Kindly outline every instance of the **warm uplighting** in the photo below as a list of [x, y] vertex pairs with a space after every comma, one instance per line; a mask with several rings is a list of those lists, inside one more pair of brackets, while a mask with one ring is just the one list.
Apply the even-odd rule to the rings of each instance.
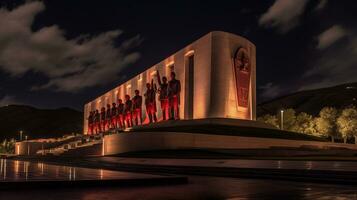
[[185, 56], [189, 56], [193, 54], [194, 54], [194, 50], [192, 50], [188, 51], [186, 54], [185, 52]]
[[138, 77], [138, 81], [142, 81], [142, 74], [139, 74]]
[[105, 141], [103, 136], [102, 143], [102, 156], [105, 156]]
[[168, 62], [166, 65], [166, 67], [169, 67], [174, 65], [174, 61], [170, 61], [172, 62]]
[[157, 72], [158, 71], [152, 71], [150, 74], [151, 77], [155, 76]]
[[133, 128], [129, 127], [127, 128], [126, 128], [122, 131], [127, 132], [128, 132]]

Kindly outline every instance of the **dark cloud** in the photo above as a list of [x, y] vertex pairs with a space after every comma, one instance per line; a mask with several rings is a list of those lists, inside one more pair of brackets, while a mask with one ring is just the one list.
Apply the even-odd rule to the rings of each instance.
[[[318, 46], [317, 45], [318, 50], [322, 51], [320, 56], [315, 59], [314, 63], [309, 63], [313, 66], [305, 72], [304, 77], [307, 81], [299, 90], [314, 89], [316, 88], [327, 87], [345, 83], [356, 82], [357, 80], [357, 34], [353, 32], [349, 32], [345, 40], [338, 44], [336, 39], [342, 38], [341, 34], [336, 34], [340, 37], [335, 36], [327, 42], [325, 48], [321, 48], [321, 41]], [[329, 32], [330, 28], [327, 32], [323, 32], [322, 34], [334, 34]]]
[[87, 36], [83, 35], [73, 39], [67, 39], [65, 36], [65, 31], [60, 29], [57, 25], [43, 27], [36, 31], [32, 31], [31, 27], [34, 22], [35, 16], [45, 9], [44, 3], [38, 1], [26, 3], [12, 10], [0, 9], [0, 69], [14, 77], [18, 77], [22, 76], [29, 71], [42, 74], [48, 78], [48, 82], [42, 85], [33, 86], [32, 89], [54, 89], [58, 91], [75, 92], [82, 90], [84, 88], [107, 84], [119, 78], [119, 74], [126, 66], [137, 61], [140, 56], [138, 52], [130, 52], [131, 48], [138, 45], [141, 41], [141, 38], [137, 36], [128, 40], [123, 42], [120, 46], [115, 46], [115, 40], [122, 34], [122, 30], [115, 30], [102, 33], [95, 36]]
[[262, 15], [259, 20], [259, 24], [266, 27], [271, 27], [276, 28], [282, 33], [283, 33], [287, 32], [293, 28], [298, 25], [300, 16], [302, 15], [305, 9], [306, 3], [307, 5], [308, 0], [276, 0], [273, 5], [269, 8], [267, 12]]
[[321, 10], [325, 8], [328, 2], [328, 0], [320, 0], [320, 1], [316, 7], [316, 10]]
[[276, 97], [280, 95], [281, 95], [282, 92], [284, 92], [283, 88], [280, 86], [271, 82], [268, 83], [264, 85], [259, 87], [258, 90], [262, 91], [261, 92], [261, 97], [265, 99], [271, 99]]
[[324, 49], [328, 47], [340, 39], [347, 35], [347, 31], [345, 29], [338, 25], [334, 25], [325, 31], [321, 33], [318, 37], [318, 43], [317, 48], [320, 49]]
[[20, 104], [24, 104], [24, 102], [19, 101], [13, 96], [7, 95], [1, 98], [0, 99], [0, 107], [9, 105]]

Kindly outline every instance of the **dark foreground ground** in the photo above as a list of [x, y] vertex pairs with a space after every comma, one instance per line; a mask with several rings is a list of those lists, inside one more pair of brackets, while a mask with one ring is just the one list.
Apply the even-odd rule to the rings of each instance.
[[[179, 200], [184, 199], [319, 199], [323, 200], [332, 199], [357, 199], [357, 186], [353, 184], [347, 185], [318, 181], [314, 183], [310, 181], [295, 181], [292, 176], [291, 180], [281, 180], [274, 178], [274, 174], [270, 173], [270, 177], [261, 178], [241, 177], [243, 169], [235, 168], [227, 174], [205, 174], [201, 170], [201, 175], [197, 176], [182, 168], [174, 168], [176, 173], [186, 177], [188, 181], [168, 184], [164, 183], [135, 185], [111, 184], [87, 187], [64, 187], [52, 183], [49, 187], [14, 188], [10, 189], [0, 188], [0, 199], [23, 200], [28, 200], [32, 199], [41, 200], [91, 200], [134, 199], [165, 200], [175, 199]], [[51, 161], [38, 162], [28, 158], [27, 161], [8, 160], [5, 168], [4, 161], [0, 170], [2, 178], [6, 180], [13, 179], [18, 180], [20, 176], [30, 185], [37, 185], [33, 180], [40, 180], [46, 177], [50, 180], [60, 179], [74, 182], [80, 179], [91, 179], [100, 181], [104, 179], [123, 178], [141, 178], [164, 175], [162, 171], [170, 169], [162, 166], [175, 164], [196, 165], [187, 159], [177, 160], [167, 160], [157, 159], [139, 158], [97, 157], [99, 158], [87, 158], [87, 161], [70, 159], [58, 158]], [[200, 164], [228, 167], [250, 166], [255, 168], [259, 165], [264, 168], [277, 166], [276, 161], [232, 160], [218, 162], [211, 160], [202, 160]], [[282, 161], [281, 166], [287, 168], [298, 168], [313, 167], [308, 170], [325, 167], [313, 164], [297, 166], [293, 163], [297, 161]], [[350, 171], [354, 164], [349, 162], [335, 162], [335, 164], [343, 164], [339, 167], [335, 165], [335, 171], [345, 171], [343, 169]], [[141, 168], [138, 162], [150, 165], [159, 162], [163, 168]], [[122, 167], [125, 171], [140, 172], [134, 174], [121, 171]], [[82, 167], [91, 167], [92, 169], [76, 167], [78, 165]], [[327, 171], [323, 174], [327, 175], [332, 172]], [[346, 176], [346, 180], [355, 178]], [[133, 165], [123, 165], [123, 163], [130, 163]], [[96, 163], [97, 169], [92, 168], [96, 166], [92, 163]], [[223, 168], [216, 168], [219, 172]], [[116, 169], [120, 171], [107, 171]]]
[[319, 200], [340, 199], [357, 199], [357, 188], [352, 186], [302, 183], [282, 181], [232, 178], [214, 177], [189, 176], [189, 183], [187, 184], [160, 186], [130, 187], [115, 187], [85, 188], [65, 189], [57, 188], [41, 190], [22, 190], [21, 192], [11, 191], [0, 191], [0, 199], [22, 200], [26, 199], [47, 200], [104, 200], [119, 199], [123, 200], [130, 199], [167, 200], [212, 199], [212, 200], [235, 199], [299, 199], [315, 199]]

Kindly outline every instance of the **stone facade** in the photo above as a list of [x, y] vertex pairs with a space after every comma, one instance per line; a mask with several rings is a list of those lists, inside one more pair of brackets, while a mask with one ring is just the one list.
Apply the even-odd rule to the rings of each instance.
[[[132, 98], [136, 89], [140, 90], [142, 95], [145, 91], [145, 84], [149, 82], [153, 79], [157, 84], [156, 75], [157, 69], [161, 76], [165, 76], [169, 77], [171, 71], [176, 72], [176, 78], [181, 81], [180, 112], [181, 119], [227, 118], [251, 120], [255, 120], [256, 94], [256, 54], [255, 45], [246, 39], [236, 35], [224, 32], [215, 31], [207, 34], [191, 44], [134, 77], [90, 102], [84, 106], [84, 134], [87, 134], [87, 119], [91, 110], [95, 110], [117, 101], [118, 98], [124, 99], [124, 95], [129, 94]], [[250, 87], [245, 89], [246, 93], [247, 106], [238, 106], [238, 87], [236, 78], [238, 78], [235, 72], [235, 55], [239, 49], [244, 49], [246, 59], [247, 57], [249, 67], [248, 82], [245, 83]], [[148, 121], [146, 115], [144, 105], [143, 114], [144, 123]], [[163, 118], [160, 108], [157, 113], [159, 119]], [[159, 101], [157, 101], [157, 108], [159, 108]]]

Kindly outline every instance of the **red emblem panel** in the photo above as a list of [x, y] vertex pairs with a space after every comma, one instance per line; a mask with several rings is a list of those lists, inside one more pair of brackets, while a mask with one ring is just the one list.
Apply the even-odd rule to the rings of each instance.
[[236, 50], [234, 57], [234, 69], [237, 92], [238, 106], [248, 108], [249, 102], [249, 98], [250, 78], [251, 68], [250, 63], [250, 59], [248, 53], [246, 49], [241, 47]]

